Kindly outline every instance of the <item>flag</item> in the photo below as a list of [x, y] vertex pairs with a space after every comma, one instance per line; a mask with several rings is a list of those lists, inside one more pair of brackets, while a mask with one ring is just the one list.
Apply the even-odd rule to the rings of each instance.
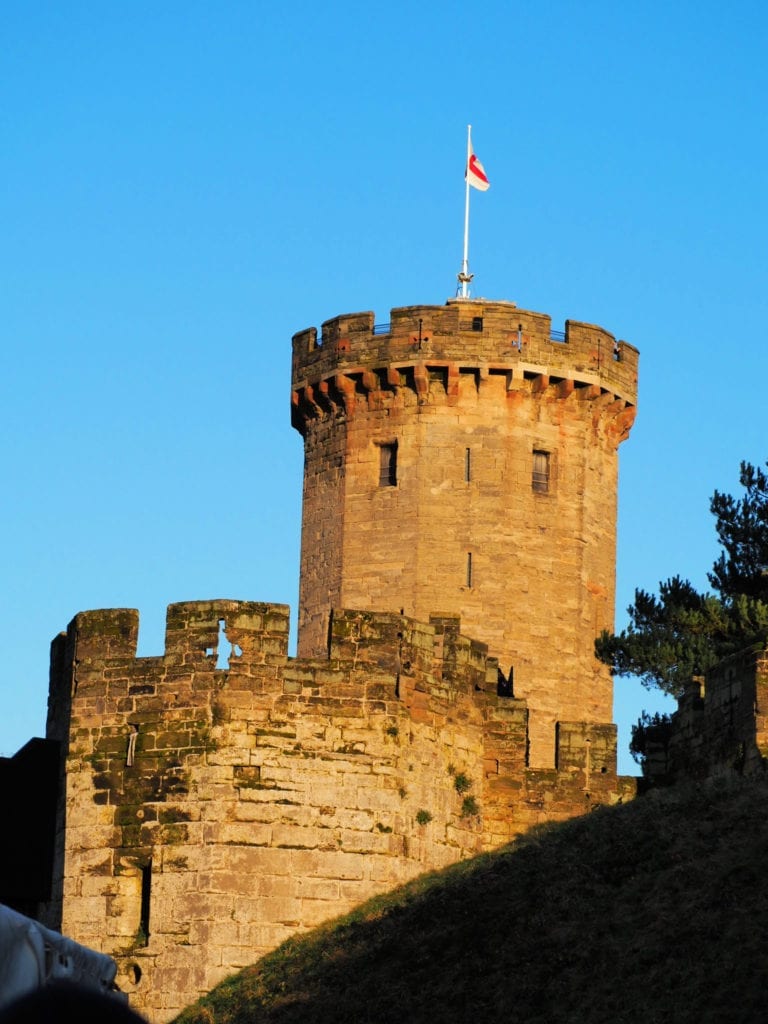
[[472, 151], [470, 150], [467, 166], [465, 174], [465, 178], [471, 186], [481, 191], [486, 191], [491, 186], [485, 172], [483, 166]]

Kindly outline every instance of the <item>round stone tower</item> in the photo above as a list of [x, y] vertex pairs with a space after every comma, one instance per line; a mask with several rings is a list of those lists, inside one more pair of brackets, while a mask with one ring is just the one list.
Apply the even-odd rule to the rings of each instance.
[[530, 764], [541, 768], [553, 765], [556, 722], [612, 720], [612, 682], [609, 670], [594, 657], [594, 639], [602, 629], [613, 629], [615, 571], [618, 444], [628, 436], [635, 414], [638, 351], [597, 326], [567, 320], [564, 333], [552, 331], [550, 317], [504, 302], [456, 298], [445, 305], [393, 308], [390, 323], [377, 325], [371, 312], [339, 316], [323, 324], [320, 340], [312, 327], [293, 337], [292, 417], [305, 445], [298, 653], [303, 658], [325, 654], [331, 608], [394, 611], [426, 621], [434, 614], [460, 615], [462, 633], [487, 644], [505, 676], [513, 675], [514, 696], [527, 699], [530, 711]]

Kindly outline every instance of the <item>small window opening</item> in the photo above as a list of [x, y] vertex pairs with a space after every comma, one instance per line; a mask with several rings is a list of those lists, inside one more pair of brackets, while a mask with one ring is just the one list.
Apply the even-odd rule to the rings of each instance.
[[501, 697], [510, 698], [514, 697], [514, 667], [510, 665], [509, 673], [506, 678], [500, 668], [498, 669], [497, 684], [497, 695]]
[[473, 577], [472, 552], [467, 552], [466, 575], [466, 587], [472, 587]]
[[533, 452], [533, 460], [532, 487], [534, 491], [541, 493], [545, 493], [549, 491], [550, 479], [550, 453], [539, 450]]
[[231, 643], [227, 637], [226, 628], [226, 620], [222, 618], [218, 620], [218, 635], [216, 645], [205, 648], [205, 653], [207, 657], [216, 658], [216, 664], [215, 666], [217, 670], [228, 670], [230, 667], [230, 662], [233, 656], [239, 657], [242, 656], [242, 648], [237, 644]]
[[151, 891], [152, 862], [151, 858], [146, 865], [141, 868], [141, 902], [138, 940], [140, 945], [144, 946], [148, 945], [150, 934], [150, 913]]
[[483, 316], [476, 316], [472, 318], [472, 332], [483, 332]]
[[380, 460], [379, 487], [394, 487], [397, 483], [397, 444], [394, 443], [380, 445]]
[[218, 623], [219, 629], [216, 652], [217, 655], [216, 668], [226, 670], [229, 668], [229, 653], [227, 649], [231, 650], [231, 645], [228, 641], [226, 635], [226, 621], [220, 618]]
[[468, 446], [465, 450], [465, 482], [471, 482], [471, 473], [472, 469], [471, 460], [471, 450]]

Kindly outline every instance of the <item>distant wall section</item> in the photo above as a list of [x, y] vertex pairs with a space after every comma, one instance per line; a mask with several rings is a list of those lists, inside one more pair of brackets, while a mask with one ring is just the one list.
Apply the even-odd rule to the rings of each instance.
[[704, 678], [693, 679], [679, 700], [670, 722], [648, 727], [646, 731], [646, 756], [643, 768], [645, 785], [664, 785], [681, 781], [701, 780], [722, 775], [755, 775], [765, 772], [768, 755], [768, 651], [750, 648], [726, 659]]

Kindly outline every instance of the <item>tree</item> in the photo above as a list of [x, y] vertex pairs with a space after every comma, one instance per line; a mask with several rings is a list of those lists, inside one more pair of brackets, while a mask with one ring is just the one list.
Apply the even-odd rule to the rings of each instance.
[[642, 766], [645, 774], [645, 767], [649, 754], [654, 746], [665, 748], [671, 735], [671, 715], [659, 712], [652, 715], [643, 711], [636, 724], [632, 726], [631, 740], [629, 746], [629, 750], [635, 762]]
[[715, 490], [709, 509], [716, 518], [716, 531], [722, 551], [707, 578], [715, 593], [700, 593], [687, 581], [677, 575], [659, 584], [659, 597], [636, 589], [634, 603], [627, 609], [631, 624], [619, 634], [602, 633], [595, 645], [598, 658], [608, 664], [616, 675], [636, 675], [647, 687], [656, 687], [677, 697], [692, 676], [704, 674], [726, 656], [753, 644], [765, 642], [768, 637], [768, 473], [743, 461], [740, 468], [740, 483], [746, 493], [739, 499]]
[[739, 500], [715, 490], [709, 509], [717, 518], [716, 528], [719, 542], [724, 549], [708, 577], [710, 583], [725, 601], [732, 600], [736, 597], [744, 596], [768, 603], [768, 477], [763, 470], [742, 461], [740, 469], [740, 483], [747, 493]]

